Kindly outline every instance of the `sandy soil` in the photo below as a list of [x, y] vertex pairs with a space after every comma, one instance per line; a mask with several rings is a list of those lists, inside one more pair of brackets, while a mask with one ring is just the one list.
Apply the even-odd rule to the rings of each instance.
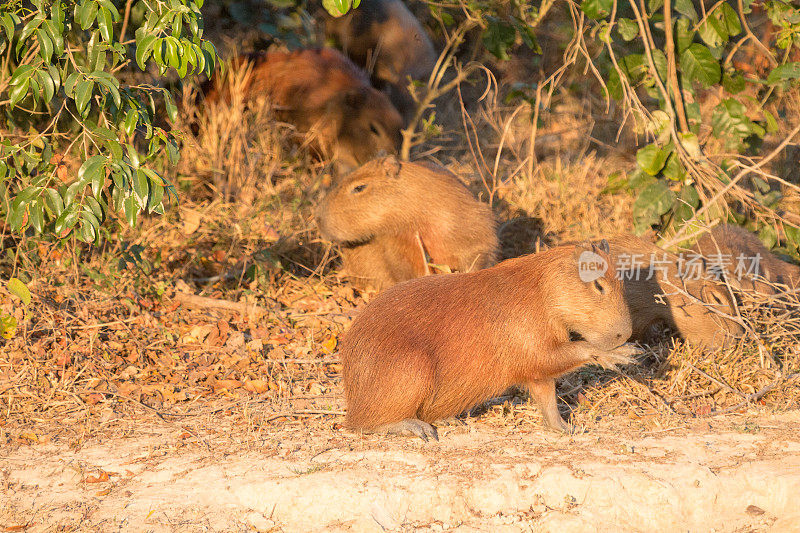
[[558, 436], [533, 425], [522, 429], [498, 428], [478, 421], [440, 427], [441, 442], [422, 443], [419, 439], [353, 435], [333, 427], [330, 421], [301, 421], [249, 431], [247, 441], [238, 443], [224, 426], [188, 431], [171, 424], [131, 425], [128, 437], [96, 438], [77, 449], [67, 444], [39, 443], [0, 451], [0, 530], [52, 531], [57, 530], [104, 531], [436, 531], [447, 530], [472, 531], [800, 531], [800, 411], [772, 417], [755, 413], [705, 421], [695, 421], [653, 432], [625, 426], [625, 421], [575, 436]]

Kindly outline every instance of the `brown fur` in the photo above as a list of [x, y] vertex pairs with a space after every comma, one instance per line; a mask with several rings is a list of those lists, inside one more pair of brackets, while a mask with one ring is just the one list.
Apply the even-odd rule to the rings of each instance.
[[[613, 267], [596, 281], [585, 283], [579, 278], [577, 259], [587, 247], [563, 246], [533, 255], [511, 259], [479, 272], [423, 277], [399, 284], [383, 292], [362, 311], [342, 340], [341, 349], [348, 427], [372, 430], [409, 420], [427, 422], [458, 414], [516, 384], [527, 384], [550, 426], [565, 428], [556, 406], [554, 378], [591, 362], [608, 366], [629, 361], [630, 349], [622, 345], [631, 333], [631, 319], [623, 298], [621, 283], [615, 278]], [[571, 334], [581, 335], [582, 340], [570, 340]], [[591, 247], [607, 261], [605, 252]]]
[[[402, 118], [385, 95], [371, 86], [366, 75], [346, 57], [336, 50], [324, 48], [302, 50], [289, 53], [276, 51], [240, 57], [239, 62], [252, 64], [252, 73], [243, 88], [245, 101], [257, 98], [268, 98], [279, 118], [295, 125], [321, 153], [323, 157], [335, 159], [347, 168], [353, 168], [383, 153], [396, 153], [401, 141]], [[211, 81], [205, 101], [230, 100], [230, 95], [220, 89], [217, 75]]]
[[[725, 278], [734, 288], [769, 295], [777, 294], [777, 289], [770, 284], [775, 283], [785, 285], [792, 289], [800, 287], [800, 267], [779, 259], [764, 246], [756, 235], [740, 227], [725, 224], [716, 227], [702, 236], [692, 248], [694, 252], [706, 257], [710, 264], [720, 263], [720, 253], [727, 264], [730, 259]], [[736, 271], [739, 256], [744, 260], [745, 266], [749, 266], [751, 258], [758, 257], [758, 271], [755, 276]]]
[[[650, 243], [632, 235], [623, 235], [610, 240], [611, 251], [623, 281], [626, 300], [630, 309], [633, 322], [633, 339], [646, 342], [652, 337], [654, 327], [661, 324], [668, 326], [689, 342], [710, 347], [724, 346], [734, 337], [744, 332], [740, 325], [715, 313], [711, 308], [679, 292], [671, 283], [723, 314], [735, 316], [735, 304], [726, 286], [711, 279], [705, 279], [707, 274], [703, 271], [699, 279], [692, 279], [692, 274], [681, 279], [679, 270], [680, 258]], [[665, 293], [663, 304], [656, 297]], [[636, 266], [640, 266], [638, 280], [635, 274]], [[653, 278], [647, 280], [652, 265]], [[661, 267], [666, 263], [666, 277]]]
[[444, 265], [453, 271], [467, 272], [487, 267], [495, 263], [498, 246], [494, 217], [488, 206], [474, 199], [468, 190], [452, 173], [438, 166], [398, 161], [395, 157], [391, 156], [370, 162], [339, 181], [328, 193], [317, 210], [317, 219], [322, 235], [326, 238], [340, 244], [345, 271], [360, 285], [379, 288], [426, 274], [426, 253], [433, 264]]
[[437, 54], [423, 27], [401, 0], [364, 0], [358, 8], [341, 17], [325, 16], [325, 31], [327, 37], [335, 39], [349, 57], [358, 65], [368, 69], [374, 61], [373, 79], [377, 86], [385, 88], [389, 94], [392, 101], [408, 120], [414, 112], [414, 103], [407, 89], [409, 79], [427, 81], [437, 60]]

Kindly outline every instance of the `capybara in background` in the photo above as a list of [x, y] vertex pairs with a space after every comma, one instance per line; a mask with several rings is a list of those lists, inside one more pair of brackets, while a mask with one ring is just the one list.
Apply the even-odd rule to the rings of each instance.
[[409, 79], [427, 81], [438, 58], [433, 45], [419, 22], [401, 0], [363, 0], [359, 6], [343, 16], [335, 18], [324, 14], [326, 37], [334, 39], [347, 55], [357, 64], [372, 72], [373, 82], [388, 93], [392, 101], [408, 121], [414, 113], [414, 102], [407, 89]]
[[[626, 300], [631, 312], [633, 327], [632, 339], [644, 342], [650, 341], [657, 325], [665, 325], [689, 342], [711, 348], [726, 346], [733, 338], [743, 333], [743, 328], [736, 322], [721, 315], [736, 316], [735, 304], [726, 286], [712, 279], [701, 263], [693, 266], [681, 262], [681, 258], [633, 235], [621, 235], [610, 240], [611, 253], [617, 266], [618, 275], [622, 281]], [[690, 296], [683, 294], [681, 290], [686, 291]], [[662, 302], [658, 295], [664, 295]]]
[[613, 265], [591, 277], [578, 272], [581, 264], [610, 265], [606, 242], [599, 245], [564, 246], [510, 260], [477, 272], [422, 277], [399, 284], [384, 291], [364, 308], [342, 340], [340, 353], [347, 409], [346, 424], [351, 429], [415, 434], [425, 440], [438, 437], [432, 421], [456, 415], [514, 385], [525, 384], [540, 408], [548, 425], [559, 430], [570, 429], [557, 410], [554, 379], [585, 364], [598, 364], [605, 367], [629, 363], [636, 349], [625, 344], [631, 333], [631, 318]]
[[[252, 65], [252, 72], [244, 84], [244, 101], [260, 98], [267, 98], [279, 118], [293, 124], [324, 157], [334, 159], [345, 169], [352, 169], [381, 154], [398, 152], [401, 140], [402, 118], [387, 96], [371, 86], [367, 75], [337, 50], [324, 48], [287, 52], [277, 51], [243, 56], [238, 60], [244, 65]], [[220, 86], [218, 73], [210, 82], [211, 89], [206, 94], [206, 103], [221, 99], [230, 101], [229, 89]]]
[[442, 167], [422, 163], [400, 162], [395, 156], [387, 156], [370, 162], [339, 180], [327, 194], [317, 209], [316, 217], [322, 236], [340, 245], [345, 273], [359, 286], [381, 289], [398, 282], [425, 275], [429, 257], [432, 264], [448, 267], [449, 271], [469, 272], [493, 265], [496, 261], [498, 243], [493, 213], [488, 206], [476, 200], [456, 176]]
[[692, 251], [705, 257], [710, 268], [725, 270], [725, 278], [731, 286], [741, 290], [752, 291], [762, 294], [772, 295], [778, 292], [772, 284], [787, 285], [791, 290], [800, 287], [800, 267], [781, 260], [769, 251], [761, 242], [756, 235], [738, 226], [724, 224], [713, 228], [710, 232], [703, 235], [692, 248]]

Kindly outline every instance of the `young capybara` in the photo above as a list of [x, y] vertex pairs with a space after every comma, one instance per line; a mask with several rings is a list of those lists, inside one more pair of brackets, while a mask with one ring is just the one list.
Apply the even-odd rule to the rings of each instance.
[[340, 245], [345, 273], [359, 286], [381, 289], [401, 281], [425, 275], [427, 271], [427, 256], [433, 264], [447, 267], [450, 271], [469, 272], [495, 264], [498, 246], [493, 213], [488, 206], [476, 200], [458, 178], [444, 168], [428, 164], [401, 162], [392, 155], [369, 162], [337, 182], [324, 198], [317, 210], [316, 217], [322, 236]]
[[648, 342], [659, 325], [665, 325], [693, 344], [714, 348], [727, 345], [735, 337], [743, 334], [743, 328], [736, 322], [724, 316], [736, 316], [735, 304], [726, 286], [713, 279], [701, 264], [691, 265], [679, 257], [633, 235], [621, 235], [610, 240], [611, 252], [617, 267], [618, 277], [622, 280], [626, 300], [631, 312], [633, 328], [632, 340]]
[[407, 89], [409, 80], [427, 81], [438, 59], [433, 45], [422, 26], [401, 0], [363, 0], [359, 7], [340, 17], [325, 16], [325, 37], [332, 38], [355, 63], [371, 71], [374, 84], [388, 92], [391, 100], [408, 121], [414, 113], [414, 102]]
[[[257, 98], [267, 98], [279, 118], [293, 124], [309, 143], [317, 148], [323, 157], [334, 159], [346, 169], [352, 169], [381, 154], [397, 152], [401, 141], [402, 118], [387, 96], [371, 86], [366, 74], [338, 51], [328, 48], [289, 52], [273, 51], [245, 56], [239, 59], [242, 64], [252, 64], [252, 71], [243, 88], [245, 102]], [[229, 101], [228, 89], [220, 86], [219, 75], [212, 78], [205, 100], [210, 103], [222, 99]]]
[[705, 257], [710, 268], [726, 271], [722, 274], [730, 285], [740, 290], [751, 291], [761, 294], [774, 295], [779, 291], [773, 284], [784, 285], [793, 290], [800, 287], [800, 267], [781, 260], [769, 251], [761, 242], [756, 235], [743, 228], [727, 224], [714, 227], [710, 232], [703, 235], [692, 248], [692, 251]]
[[611, 263], [606, 242], [597, 245], [564, 246], [510, 260], [477, 272], [422, 277], [399, 284], [386, 290], [364, 308], [342, 340], [340, 352], [347, 409], [346, 424], [351, 429], [414, 434], [424, 439], [439, 438], [431, 422], [458, 414], [515, 384], [525, 384], [540, 408], [548, 425], [559, 430], [569, 429], [557, 410], [554, 379], [585, 364], [598, 364], [605, 367], [630, 363], [636, 348], [624, 344], [631, 334], [631, 318], [614, 268], [601, 269]]

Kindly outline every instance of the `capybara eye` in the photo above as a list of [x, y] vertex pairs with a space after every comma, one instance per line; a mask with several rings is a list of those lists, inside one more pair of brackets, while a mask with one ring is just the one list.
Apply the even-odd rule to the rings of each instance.
[[598, 280], [595, 280], [594, 283], [595, 288], [601, 295], [605, 293], [605, 288], [603, 284]]
[[370, 130], [373, 134], [377, 135], [381, 135], [380, 134], [379, 130], [375, 123], [370, 123]]
[[367, 184], [359, 184], [361, 185], [357, 185], [351, 189], [351, 194], [356, 194], [361, 192], [365, 190], [367, 186]]

